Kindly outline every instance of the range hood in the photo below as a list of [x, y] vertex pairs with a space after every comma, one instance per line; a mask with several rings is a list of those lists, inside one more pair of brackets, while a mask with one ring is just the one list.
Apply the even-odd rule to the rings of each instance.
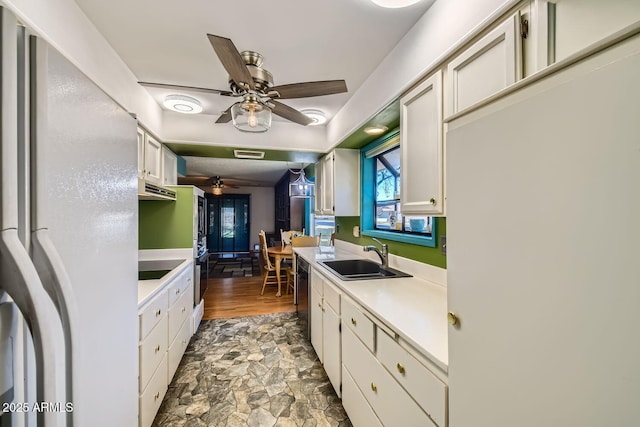
[[138, 200], [164, 200], [175, 201], [177, 194], [174, 190], [151, 183], [142, 179], [138, 179]]

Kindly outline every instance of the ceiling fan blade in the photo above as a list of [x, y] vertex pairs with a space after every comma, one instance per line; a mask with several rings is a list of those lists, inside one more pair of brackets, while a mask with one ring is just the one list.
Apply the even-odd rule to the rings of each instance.
[[215, 123], [217, 124], [224, 123], [228, 123], [232, 118], [230, 111], [230, 108], [226, 109], [228, 110], [223, 111]]
[[278, 92], [277, 98], [282, 99], [289, 99], [310, 97], [334, 94], [347, 92], [346, 82], [343, 80], [331, 80], [327, 81], [319, 81], [299, 83], [276, 86], [269, 88], [269, 94], [272, 92]]
[[313, 120], [304, 114], [298, 111], [293, 108], [279, 102], [271, 100], [269, 104], [273, 104], [272, 112], [277, 115], [294, 122], [305, 126], [313, 122]]
[[144, 82], [138, 82], [141, 86], [157, 88], [162, 88], [179, 90], [198, 91], [196, 92], [213, 93], [228, 96], [233, 94], [233, 92], [214, 89], [197, 87], [177, 85], [160, 83]]
[[229, 74], [232, 80], [240, 87], [244, 88], [243, 83], [253, 90], [255, 89], [254, 81], [249, 71], [246, 66], [245, 62], [235, 46], [231, 40], [227, 38], [209, 34], [206, 35], [225, 69]]

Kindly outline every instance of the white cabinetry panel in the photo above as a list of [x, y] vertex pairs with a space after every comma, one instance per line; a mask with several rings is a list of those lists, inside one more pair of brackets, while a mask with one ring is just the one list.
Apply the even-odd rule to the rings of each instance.
[[400, 100], [401, 116], [401, 133], [400, 131], [402, 157], [401, 176], [402, 187], [401, 194], [401, 210], [403, 214], [426, 214], [431, 215], [444, 213], [443, 186], [443, 154], [442, 131], [442, 73], [438, 71], [406, 95]]
[[520, 23], [520, 13], [516, 13], [448, 64], [447, 71], [447, 116], [452, 115], [500, 91], [521, 78], [522, 72], [521, 46], [519, 33]]

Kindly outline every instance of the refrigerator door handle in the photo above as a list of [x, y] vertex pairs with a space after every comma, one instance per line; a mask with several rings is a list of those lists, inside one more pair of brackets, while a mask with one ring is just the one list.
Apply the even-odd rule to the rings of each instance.
[[[69, 276], [60, 256], [52, 240], [48, 229], [40, 229], [32, 232], [32, 253], [33, 261], [44, 287], [56, 306], [62, 323], [65, 347], [66, 402], [73, 402], [73, 392], [75, 380], [72, 367], [74, 362], [78, 357], [76, 326], [79, 325], [78, 314], [78, 308]], [[72, 418], [76, 418], [78, 408], [74, 408], [73, 412], [68, 412], [68, 423], [72, 426]]]
[[[24, 316], [32, 333], [35, 352], [37, 374], [37, 398], [39, 402], [49, 402], [65, 404], [64, 395], [64, 353], [60, 318], [55, 306], [45, 291], [34, 266], [19, 238], [16, 229], [8, 229], [1, 232], [0, 247], [0, 282], [3, 288], [12, 298]], [[45, 411], [38, 413], [39, 423], [48, 426], [64, 426], [64, 415], [54, 411]]]

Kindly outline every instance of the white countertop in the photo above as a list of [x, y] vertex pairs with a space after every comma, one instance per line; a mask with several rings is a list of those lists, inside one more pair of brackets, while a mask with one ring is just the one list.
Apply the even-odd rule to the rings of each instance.
[[336, 249], [334, 254], [319, 253], [318, 248], [301, 247], [293, 249], [296, 253], [312, 264], [314, 268], [334, 283], [369, 312], [380, 322], [446, 372], [448, 365], [448, 349], [447, 296], [445, 287], [416, 277], [351, 281], [343, 281], [317, 261], [364, 258], [350, 252]]
[[[138, 307], [140, 308], [149, 301], [172, 280], [185, 269], [194, 261], [191, 259], [182, 259], [182, 262], [176, 267], [160, 279], [142, 280], [138, 280]], [[175, 258], [166, 258], [170, 260]]]

